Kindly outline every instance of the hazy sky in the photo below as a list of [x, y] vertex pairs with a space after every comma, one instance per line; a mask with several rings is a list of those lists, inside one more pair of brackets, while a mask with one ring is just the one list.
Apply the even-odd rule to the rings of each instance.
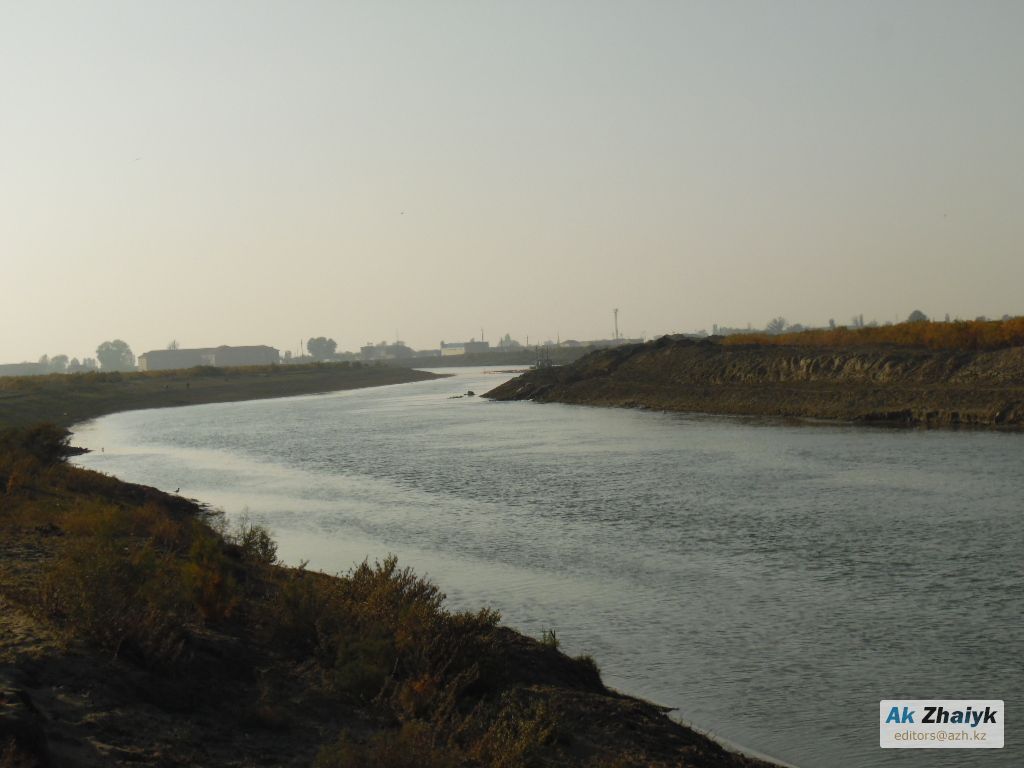
[[1018, 1], [599, 2], [595, 0], [342, 2], [0, 0], [0, 363], [44, 354], [92, 355], [99, 341], [121, 337], [138, 353], [178, 340], [184, 346], [263, 343], [294, 350], [309, 335], [331, 335], [343, 350], [398, 335], [417, 349], [471, 337], [590, 338], [611, 336], [613, 307], [627, 336], [765, 322], [777, 314], [810, 325], [851, 318], [903, 319], [915, 307], [937, 316], [1024, 314], [1024, 3]]

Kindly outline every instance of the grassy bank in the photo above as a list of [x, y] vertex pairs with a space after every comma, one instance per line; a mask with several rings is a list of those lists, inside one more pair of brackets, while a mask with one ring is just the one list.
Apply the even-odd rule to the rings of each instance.
[[345, 363], [227, 368], [205, 367], [171, 371], [120, 373], [95, 372], [80, 374], [27, 377], [0, 377], [0, 426], [22, 426], [45, 422], [66, 426], [87, 419], [119, 411], [291, 396], [433, 379], [439, 376], [406, 368]]
[[71, 765], [249, 766], [262, 765], [370, 766], [420, 768], [459, 766], [758, 766], [670, 720], [659, 707], [606, 690], [593, 659], [565, 657], [553, 637], [535, 641], [501, 626], [495, 611], [449, 611], [438, 588], [388, 559], [334, 577], [277, 564], [274, 540], [262, 529], [244, 522], [229, 527], [222, 517], [190, 501], [66, 464], [68, 434], [60, 427], [44, 426], [4, 431], [0, 447], [0, 766]]

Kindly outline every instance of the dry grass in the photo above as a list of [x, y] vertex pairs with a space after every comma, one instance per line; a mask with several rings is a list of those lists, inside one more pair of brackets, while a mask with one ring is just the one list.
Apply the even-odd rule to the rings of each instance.
[[748, 344], [847, 348], [886, 345], [926, 348], [936, 350], [991, 350], [1011, 347], [1024, 346], [1024, 315], [1003, 320], [990, 321], [984, 320], [944, 322], [906, 322], [887, 326], [856, 328], [840, 327], [774, 335], [762, 333], [730, 335], [721, 340], [723, 345], [743, 345]]

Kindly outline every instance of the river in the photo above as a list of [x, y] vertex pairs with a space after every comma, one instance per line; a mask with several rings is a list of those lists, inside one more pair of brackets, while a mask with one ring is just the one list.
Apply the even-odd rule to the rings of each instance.
[[[454, 378], [322, 395], [120, 413], [77, 426], [74, 443], [93, 449], [76, 463], [223, 507], [232, 516], [243, 512], [274, 530], [283, 560], [333, 572], [391, 553], [441, 585], [453, 607], [493, 606], [509, 625], [534, 636], [553, 628], [568, 654], [592, 653], [610, 686], [678, 709], [680, 719], [720, 738], [802, 768], [866, 768], [876, 766], [1015, 766], [1024, 763], [1017, 717], [1024, 695], [1024, 435], [991, 432], [894, 430], [487, 400], [455, 394], [486, 391], [510, 376], [478, 369], [444, 369]], [[878, 745], [878, 701], [889, 698], [1004, 698], [1011, 713], [1003, 750], [881, 750]]]

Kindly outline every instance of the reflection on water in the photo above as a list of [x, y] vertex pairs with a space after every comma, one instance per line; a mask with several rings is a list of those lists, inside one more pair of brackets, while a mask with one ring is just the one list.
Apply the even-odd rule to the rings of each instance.
[[1022, 764], [1018, 741], [1008, 729], [1005, 750], [879, 750], [877, 704], [883, 697], [1004, 698], [1013, 712], [1022, 699], [1024, 498], [1024, 436], [997, 433], [900, 431], [829, 426], [799, 427], [717, 418], [448, 397], [470, 389], [481, 393], [508, 377], [467, 368], [451, 379], [308, 397], [124, 413], [82, 426], [75, 441], [98, 451], [78, 459], [84, 465], [197, 498], [252, 517], [276, 530], [283, 558], [333, 572], [390, 552], [440, 583], [456, 607], [495, 606], [510, 625], [533, 634], [555, 627], [568, 653], [593, 653], [610, 685], [679, 709], [683, 719], [734, 742], [801, 766], [1006, 766]]

